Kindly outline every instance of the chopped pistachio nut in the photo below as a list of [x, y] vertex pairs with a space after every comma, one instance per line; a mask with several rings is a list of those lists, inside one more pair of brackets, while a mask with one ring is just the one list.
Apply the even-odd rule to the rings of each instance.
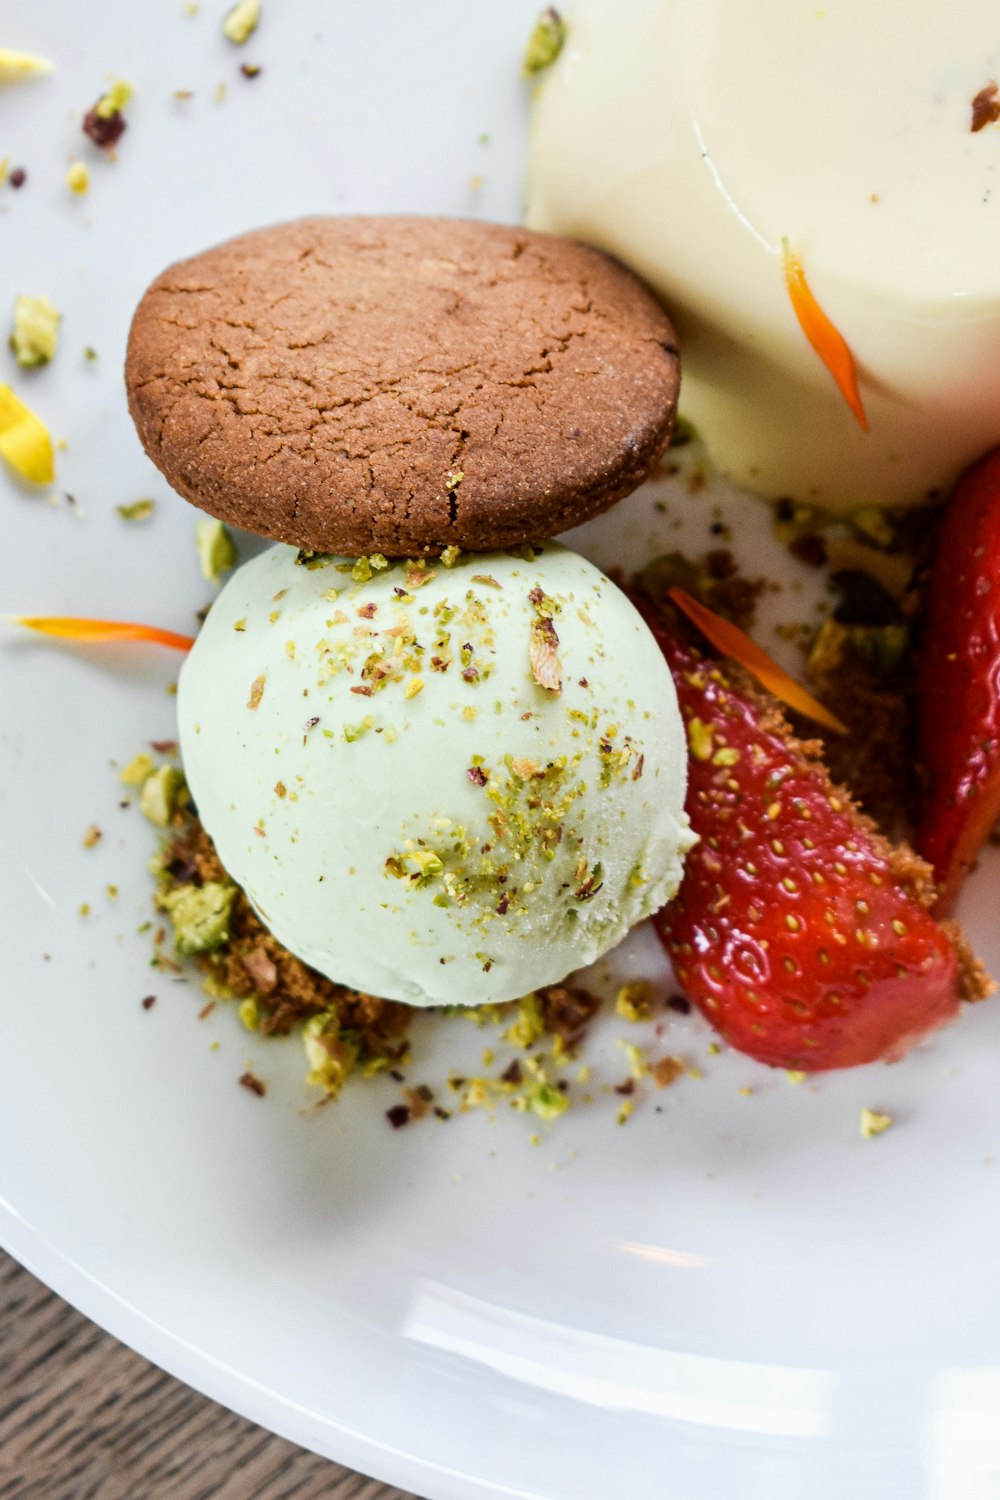
[[569, 1107], [569, 1099], [567, 1094], [556, 1086], [546, 1082], [540, 1082], [530, 1090], [527, 1097], [530, 1109], [543, 1120], [553, 1120], [563, 1113]]
[[89, 171], [85, 163], [81, 161], [73, 161], [66, 172], [65, 182], [72, 192], [80, 197], [88, 192], [90, 182]]
[[868, 540], [881, 547], [891, 547], [895, 539], [895, 532], [894, 528], [882, 509], [874, 505], [856, 508], [848, 518], [853, 528]]
[[695, 717], [688, 720], [687, 727], [689, 746], [692, 755], [696, 760], [707, 761], [712, 757], [713, 749], [713, 730], [699, 718]]
[[220, 521], [214, 518], [207, 518], [196, 522], [195, 529], [196, 544], [202, 575], [210, 582], [217, 584], [221, 582], [222, 575], [234, 569], [238, 560], [236, 545], [227, 527]]
[[890, 1114], [873, 1110], [867, 1107], [862, 1107], [860, 1111], [859, 1124], [860, 1133], [863, 1138], [868, 1139], [881, 1135], [893, 1125], [894, 1119]]
[[186, 799], [186, 782], [183, 772], [177, 767], [165, 763], [150, 774], [143, 782], [139, 800], [140, 809], [147, 819], [160, 827], [168, 827], [179, 805]]
[[116, 508], [118, 515], [127, 522], [148, 520], [155, 512], [155, 500], [146, 498], [130, 502], [119, 504]]
[[518, 1018], [504, 1033], [504, 1039], [523, 1049], [527, 1049], [544, 1034], [545, 1026], [539, 999], [535, 993], [531, 993], [517, 1001]]
[[85, 832], [82, 841], [84, 848], [89, 849], [95, 847], [102, 837], [102, 831], [99, 826], [95, 824], [91, 824]]
[[649, 981], [639, 980], [624, 983], [617, 992], [615, 1007], [618, 1014], [629, 1021], [638, 1022], [649, 1018], [651, 1009], [652, 987]]
[[339, 1020], [335, 1012], [329, 1011], [312, 1017], [305, 1024], [302, 1035], [306, 1054], [311, 1070], [307, 1077], [307, 1083], [323, 1089], [331, 1097], [338, 1095], [345, 1078], [355, 1069], [358, 1058], [358, 1047], [352, 1040], [341, 1033]]
[[231, 909], [236, 893], [236, 886], [216, 882], [209, 882], [201, 886], [185, 885], [158, 894], [157, 904], [168, 916], [173, 927], [176, 951], [183, 955], [193, 955], [215, 951], [228, 941]]
[[116, 79], [111, 86], [99, 99], [94, 107], [94, 112], [99, 119], [109, 120], [124, 109], [133, 96], [134, 91], [132, 85], [121, 79]]
[[19, 365], [24, 368], [33, 368], [49, 363], [56, 352], [61, 315], [48, 298], [20, 294], [15, 299], [13, 317], [13, 329], [9, 339], [9, 345]]
[[453, 568], [457, 563], [461, 556], [461, 549], [456, 545], [450, 545], [444, 549], [440, 556], [440, 560], [444, 567], [449, 568]]
[[244, 999], [238, 1007], [238, 1014], [241, 1021], [248, 1030], [254, 1031], [258, 1029], [260, 1024], [260, 1012], [256, 998], [251, 996]]
[[522, 77], [531, 77], [551, 66], [559, 55], [565, 43], [567, 31], [564, 20], [556, 9], [550, 6], [542, 12], [528, 39], [522, 59]]
[[618, 1044], [625, 1053], [629, 1061], [630, 1075], [633, 1079], [640, 1080], [649, 1075], [650, 1068], [640, 1048], [633, 1043], [628, 1042], [620, 1038]]
[[120, 780], [127, 785], [141, 787], [145, 781], [155, 770], [155, 764], [152, 758], [145, 752], [141, 752], [121, 771]]
[[0, 47], [0, 86], [11, 85], [50, 74], [54, 67], [53, 63], [44, 57]]
[[259, 23], [261, 12], [260, 0], [240, 0], [227, 14], [222, 23], [223, 34], [235, 45], [243, 45], [256, 29]]

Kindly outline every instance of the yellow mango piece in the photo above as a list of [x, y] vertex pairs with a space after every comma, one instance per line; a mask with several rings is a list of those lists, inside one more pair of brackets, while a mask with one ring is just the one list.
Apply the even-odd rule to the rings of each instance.
[[53, 445], [48, 429], [39, 417], [23, 403], [9, 386], [0, 384], [0, 454], [23, 479], [40, 484], [52, 482], [55, 476]]

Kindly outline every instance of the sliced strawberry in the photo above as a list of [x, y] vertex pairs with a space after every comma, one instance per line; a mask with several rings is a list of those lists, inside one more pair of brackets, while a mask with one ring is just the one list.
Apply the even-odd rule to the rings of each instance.
[[928, 789], [916, 843], [920, 853], [933, 865], [940, 892], [939, 911], [949, 910], [981, 847], [1000, 817], [1000, 448], [986, 456], [961, 478], [945, 514], [928, 591], [924, 638], [918, 677], [918, 720], [921, 757], [928, 776]]
[[805, 1071], [848, 1067], [902, 1054], [918, 1037], [955, 1016], [960, 998], [960, 959], [951, 935], [926, 910], [934, 895], [928, 867], [906, 848], [893, 849], [858, 811], [847, 793], [833, 786], [814, 745], [794, 740], [776, 703], [749, 685], [739, 671], [704, 658], [661, 619], [649, 619], [671, 668], [691, 748], [687, 811], [701, 842], [690, 852], [679, 894], [654, 920], [683, 990], [733, 1046], [768, 1064]]

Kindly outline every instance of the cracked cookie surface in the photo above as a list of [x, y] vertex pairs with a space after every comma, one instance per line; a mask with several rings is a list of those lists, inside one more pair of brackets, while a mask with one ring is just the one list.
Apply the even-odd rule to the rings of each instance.
[[604, 254], [574, 242], [517, 228], [447, 219], [320, 217], [283, 224], [243, 236], [169, 268], [148, 288], [133, 318], [125, 367], [130, 409], [145, 450], [177, 492], [224, 521], [293, 545], [348, 555], [437, 553], [450, 545], [480, 551], [544, 539], [607, 508], [644, 479], [669, 442], [679, 378], [674, 329], [655, 299], [631, 273]]

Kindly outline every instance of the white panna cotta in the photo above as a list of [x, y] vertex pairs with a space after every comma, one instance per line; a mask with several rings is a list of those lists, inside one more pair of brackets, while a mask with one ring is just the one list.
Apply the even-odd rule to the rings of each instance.
[[[1000, 125], [990, 120], [973, 132], [973, 98], [1000, 76], [1000, 28], [995, 0], [955, 0], [945, 8], [928, 0], [615, 0], [576, 0], [567, 11], [568, 37], [561, 55], [540, 86], [533, 125], [527, 197], [529, 225], [588, 241], [620, 256], [662, 296], [679, 330], [683, 365], [681, 412], [694, 423], [716, 465], [742, 485], [770, 498], [789, 496], [840, 512], [862, 505], [913, 503], [947, 489], [964, 466], [1000, 441]], [[864, 433], [797, 323], [783, 277], [782, 241], [798, 256], [811, 291], [854, 355], [869, 431]]]
[[178, 711], [184, 767], [200, 816], [226, 867], [275, 936], [324, 975], [357, 989], [414, 1004], [472, 1004], [513, 1000], [594, 960], [675, 893], [692, 836], [684, 813], [688, 749], [671, 676], [651, 633], [624, 594], [590, 563], [557, 544], [546, 544], [531, 561], [505, 553], [469, 555], [450, 568], [437, 560], [376, 568], [335, 558], [300, 564], [292, 548], [276, 546], [238, 570], [214, 604], [180, 675]]

